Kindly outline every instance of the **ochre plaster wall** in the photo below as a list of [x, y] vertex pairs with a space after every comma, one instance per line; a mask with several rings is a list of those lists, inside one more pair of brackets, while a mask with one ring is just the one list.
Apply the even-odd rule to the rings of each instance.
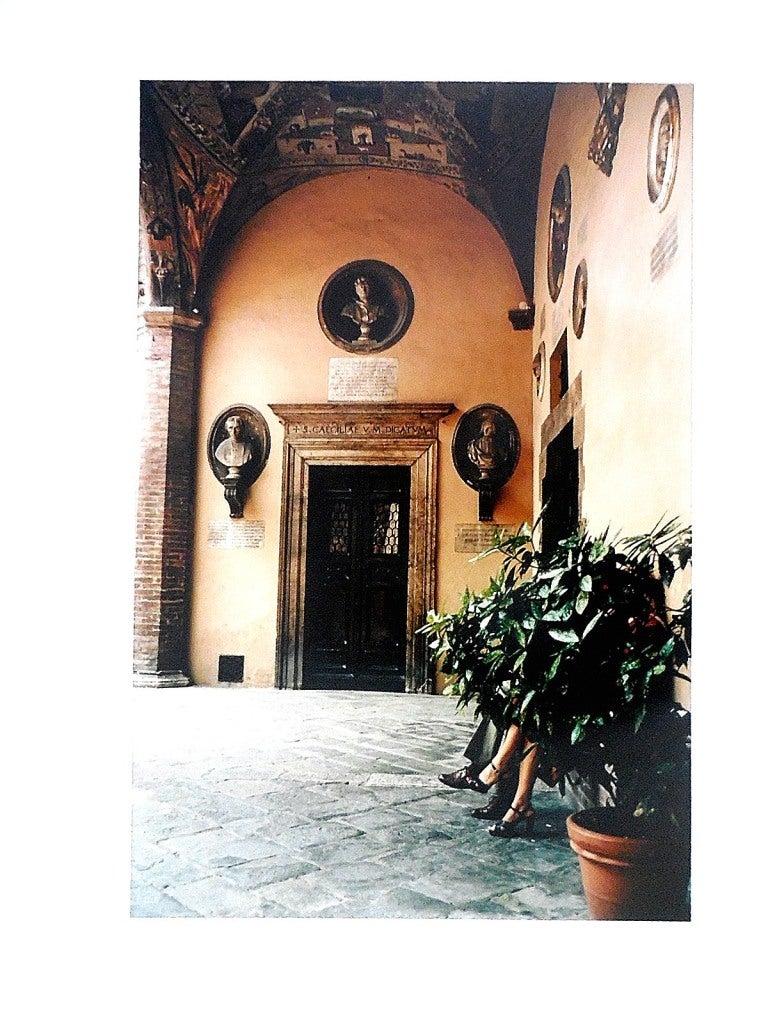
[[[543, 339], [548, 357], [567, 329], [570, 382], [581, 374], [583, 417], [582, 516], [593, 531], [608, 527], [625, 532], [649, 530], [662, 515], [677, 515], [689, 522], [691, 514], [690, 446], [691, 312], [691, 206], [692, 88], [678, 85], [681, 117], [681, 142], [676, 179], [667, 206], [661, 211], [649, 200], [646, 176], [649, 130], [656, 101], [665, 85], [629, 85], [612, 173], [608, 177], [587, 155], [599, 108], [597, 93], [591, 84], [559, 86], [554, 99], [541, 176], [535, 263], [536, 321], [533, 334], [532, 358]], [[570, 170], [572, 193], [570, 239], [563, 287], [556, 304], [551, 299], [546, 282], [549, 208], [555, 179], [564, 163]], [[588, 267], [588, 301], [583, 336], [576, 339], [571, 318], [574, 272], [583, 258]], [[661, 278], [651, 278], [651, 253], [664, 230], [673, 230], [676, 221], [677, 249]], [[542, 401], [534, 400], [534, 457], [538, 472], [542, 427], [549, 412], [549, 378]], [[535, 499], [541, 498], [537, 479]]]
[[[669, 200], [663, 210], [650, 202], [647, 185], [648, 137], [655, 104], [665, 85], [629, 85], [612, 173], [607, 177], [587, 155], [600, 105], [592, 84], [559, 86], [553, 105], [540, 182], [535, 264], [536, 320], [533, 333], [532, 357], [544, 341], [547, 358], [567, 330], [570, 383], [581, 377], [581, 409], [575, 420], [576, 443], [582, 448], [580, 515], [593, 533], [608, 528], [626, 535], [651, 529], [660, 517], [679, 516], [682, 522], [691, 522], [691, 333], [692, 139], [693, 93], [691, 86], [677, 85], [680, 107], [681, 136], [678, 167]], [[563, 288], [554, 304], [547, 287], [548, 219], [554, 182], [563, 164], [570, 170], [572, 194], [570, 237]], [[536, 511], [541, 506], [542, 435], [551, 435], [548, 375], [542, 401], [534, 399], [533, 430]], [[583, 258], [588, 268], [588, 301], [582, 338], [574, 336], [571, 309], [575, 270]], [[651, 255], [664, 231], [676, 237], [676, 250], [662, 275], [652, 280]], [[690, 684], [678, 683], [677, 698], [690, 706]], [[674, 602], [691, 582], [689, 572], [670, 596]]]
[[[477, 495], [455, 475], [450, 452], [451, 436], [461, 413], [477, 404], [500, 404], [516, 419], [523, 447], [517, 471], [498, 497], [494, 521], [515, 524], [532, 517], [532, 489], [530, 332], [513, 332], [507, 312], [525, 299], [516, 269], [501, 236], [469, 202], [444, 186], [405, 172], [362, 170], [320, 179], [294, 188], [260, 211], [239, 236], [215, 288], [201, 358], [190, 659], [192, 680], [199, 685], [216, 685], [219, 654], [245, 655], [245, 685], [273, 685], [275, 654], [283, 430], [268, 404], [327, 401], [329, 359], [349, 355], [327, 339], [318, 322], [317, 303], [322, 286], [335, 270], [353, 260], [376, 258], [403, 272], [413, 289], [415, 306], [412, 324], [401, 341], [381, 354], [398, 360], [400, 402], [453, 402], [457, 410], [441, 424], [439, 445], [437, 605], [453, 609], [464, 587], [484, 587], [492, 567], [487, 560], [471, 566], [470, 555], [454, 552], [455, 525], [477, 522]], [[265, 523], [265, 540], [262, 548], [221, 549], [208, 545], [209, 523], [229, 520], [222, 488], [208, 466], [205, 448], [209, 428], [220, 412], [233, 403], [255, 406], [266, 418], [272, 437], [272, 454], [263, 473], [250, 490], [243, 517]]]

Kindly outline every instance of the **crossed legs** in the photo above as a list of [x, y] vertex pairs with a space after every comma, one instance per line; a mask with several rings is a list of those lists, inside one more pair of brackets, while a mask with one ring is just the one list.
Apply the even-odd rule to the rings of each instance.
[[518, 725], [511, 725], [504, 735], [498, 750], [491, 762], [479, 773], [479, 780], [488, 787], [499, 782], [515, 758], [519, 758], [519, 772], [517, 786], [510, 805], [502, 820], [489, 829], [491, 835], [501, 838], [507, 838], [515, 826], [524, 821], [528, 832], [532, 829], [535, 813], [531, 805], [531, 798], [535, 781], [539, 758], [538, 745], [534, 743], [528, 743]]

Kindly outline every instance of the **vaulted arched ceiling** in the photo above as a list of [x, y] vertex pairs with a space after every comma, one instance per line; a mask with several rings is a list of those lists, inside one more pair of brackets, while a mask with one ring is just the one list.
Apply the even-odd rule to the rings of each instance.
[[183, 82], [160, 81], [142, 83], [142, 204], [147, 243], [144, 247], [146, 287], [158, 291], [158, 270], [162, 303], [204, 306], [207, 283], [235, 234], [259, 208], [284, 191], [320, 175], [337, 173], [358, 166], [396, 167], [435, 177], [481, 209], [505, 238], [527, 294], [532, 296], [534, 235], [540, 167], [554, 85], [530, 83], [290, 82], [227, 81]]

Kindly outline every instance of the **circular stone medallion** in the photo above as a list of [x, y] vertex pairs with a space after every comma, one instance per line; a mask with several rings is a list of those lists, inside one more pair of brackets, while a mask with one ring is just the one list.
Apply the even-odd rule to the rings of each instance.
[[574, 332], [577, 338], [581, 338], [584, 328], [587, 304], [587, 290], [588, 282], [586, 261], [582, 260], [577, 267], [574, 278], [572, 305], [572, 319]]
[[668, 203], [674, 183], [678, 161], [680, 141], [680, 109], [678, 93], [674, 86], [668, 85], [657, 100], [651, 122], [648, 141], [647, 176], [648, 193], [652, 203], [662, 210]]
[[399, 271], [385, 263], [375, 260], [360, 260], [348, 264], [339, 269], [325, 282], [318, 301], [318, 318], [324, 333], [337, 346], [349, 352], [360, 353], [379, 351], [390, 347], [400, 340], [411, 323], [414, 305], [413, 294], [408, 282]]
[[570, 174], [567, 166], [563, 166], [558, 174], [554, 185], [550, 208], [548, 256], [548, 285], [551, 298], [555, 302], [560, 294], [562, 288], [568, 249], [571, 212], [571, 189]]

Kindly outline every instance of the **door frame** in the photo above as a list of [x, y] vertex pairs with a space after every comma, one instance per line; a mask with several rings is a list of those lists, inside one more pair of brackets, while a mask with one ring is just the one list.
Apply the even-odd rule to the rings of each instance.
[[306, 586], [307, 528], [309, 465], [410, 465], [409, 542], [406, 631], [406, 692], [434, 693], [434, 681], [424, 636], [415, 634], [435, 600], [437, 529], [437, 452], [439, 422], [455, 410], [453, 404], [371, 403], [315, 403], [307, 404], [269, 404], [284, 427], [275, 685], [279, 688], [302, 688], [304, 604]]
[[539, 452], [539, 461], [537, 481], [537, 514], [541, 514], [544, 498], [543, 489], [547, 466], [547, 450], [569, 421], [573, 421], [573, 447], [577, 451], [578, 473], [578, 493], [577, 497], [579, 522], [582, 523], [582, 501], [585, 479], [583, 457], [585, 430], [585, 410], [582, 391], [582, 376], [580, 372], [541, 425]]

